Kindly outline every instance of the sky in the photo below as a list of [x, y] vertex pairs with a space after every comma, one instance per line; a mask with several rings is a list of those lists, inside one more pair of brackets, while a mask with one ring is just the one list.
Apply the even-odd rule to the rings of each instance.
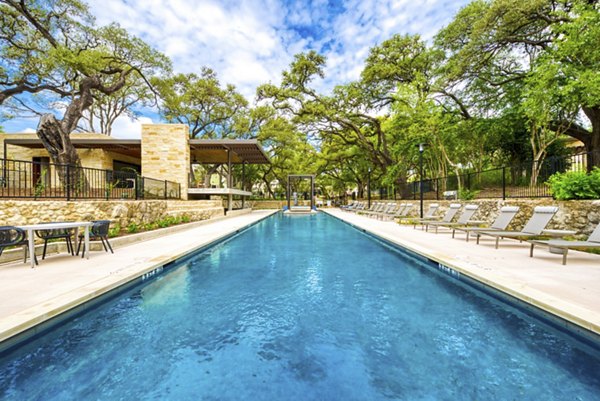
[[[291, 63], [295, 54], [315, 50], [326, 57], [325, 79], [317, 84], [317, 89], [325, 94], [336, 85], [349, 82], [358, 78], [370, 48], [397, 34], [420, 34], [425, 40], [431, 40], [438, 30], [449, 23], [458, 11], [470, 1], [466, 0], [320, 0], [295, 1], [275, 0], [100, 0], [87, 2], [99, 25], [115, 22], [171, 58], [176, 73], [199, 72], [204, 65], [215, 71], [222, 85], [230, 83], [252, 103], [254, 99], [256, 87], [267, 82], [279, 84], [281, 73]], [[158, 114], [149, 112], [136, 121], [121, 117], [113, 127], [113, 136], [119, 138], [139, 138], [141, 123], [161, 122]], [[0, 122], [6, 132], [34, 132], [38, 119], [16, 119]]]

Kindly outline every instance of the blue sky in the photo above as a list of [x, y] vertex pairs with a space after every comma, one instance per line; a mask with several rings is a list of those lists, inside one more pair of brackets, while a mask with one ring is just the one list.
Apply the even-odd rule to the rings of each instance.
[[[224, 1], [208, 0], [104, 0], [88, 2], [100, 25], [117, 22], [133, 34], [140, 37], [171, 58], [176, 72], [199, 72], [203, 65], [215, 70], [222, 84], [231, 83], [253, 103], [256, 86], [266, 82], [279, 83], [281, 72], [286, 69], [295, 54], [313, 49], [327, 57], [326, 78], [317, 84], [319, 91], [326, 92], [337, 84], [348, 82], [358, 78], [369, 49], [397, 33], [419, 34], [426, 39], [431, 39], [440, 28], [448, 24], [461, 7], [467, 4], [468, 0], [347, 0], [343, 1], [327, 0], [299, 1], [271, 0]], [[114, 127], [112, 136], [124, 138], [139, 137], [139, 123], [159, 122], [155, 113], [150, 113], [138, 121], [121, 118]], [[7, 132], [33, 131], [37, 125], [37, 120], [16, 119], [0, 123]]]

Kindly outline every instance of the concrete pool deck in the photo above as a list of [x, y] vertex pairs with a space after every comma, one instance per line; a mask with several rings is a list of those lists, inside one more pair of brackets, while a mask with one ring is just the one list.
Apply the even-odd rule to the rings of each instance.
[[569, 251], [567, 266], [562, 266], [562, 255], [549, 253], [547, 247], [537, 246], [533, 258], [529, 258], [529, 243], [509, 239], [501, 240], [499, 249], [494, 249], [495, 238], [481, 236], [480, 244], [476, 245], [474, 238], [466, 242], [464, 233], [457, 232], [456, 238], [452, 239], [450, 230], [440, 229], [438, 234], [423, 231], [410, 225], [400, 225], [394, 222], [385, 222], [337, 209], [326, 209], [325, 212], [370, 233], [422, 255], [467, 276], [595, 333], [600, 335], [600, 255], [574, 251]]
[[32, 328], [56, 316], [158, 268], [170, 262], [232, 234], [273, 214], [276, 210], [254, 212], [232, 217], [221, 218], [213, 222], [209, 221], [202, 225], [189, 228], [183, 227], [177, 232], [167, 234], [157, 238], [131, 244], [115, 249], [115, 255], [101, 251], [91, 251], [89, 259], [74, 257], [66, 253], [50, 256], [43, 261], [39, 257], [39, 266], [33, 270], [28, 263], [16, 262], [0, 265], [0, 342]]
[[[464, 241], [464, 234], [457, 234], [457, 239], [452, 239], [449, 231], [440, 230], [439, 234], [429, 233], [391, 222], [384, 222], [335, 209], [324, 209], [327, 213], [382, 238], [425, 256], [457, 271], [596, 333], [600, 335], [600, 255], [570, 251], [567, 265], [563, 267], [561, 255], [551, 254], [542, 247], [537, 247], [534, 258], [529, 258], [529, 245], [512, 240], [501, 241], [500, 249], [494, 250], [494, 239], [482, 237], [481, 245]], [[52, 318], [191, 252], [210, 244], [269, 216], [277, 210], [267, 210], [225, 218], [165, 235], [158, 238], [123, 246], [115, 250], [115, 255], [101, 251], [91, 252], [89, 261], [63, 253], [49, 257], [34, 269], [23, 263], [0, 264], [0, 342], [32, 328]]]

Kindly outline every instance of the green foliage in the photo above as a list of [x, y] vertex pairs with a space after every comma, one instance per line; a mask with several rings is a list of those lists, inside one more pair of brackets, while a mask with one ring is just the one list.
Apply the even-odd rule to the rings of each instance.
[[221, 86], [214, 71], [204, 66], [200, 76], [196, 74], [179, 74], [162, 78], [155, 77], [152, 81], [154, 87], [158, 90], [163, 101], [161, 108], [161, 113], [168, 122], [187, 124], [190, 128], [190, 138], [201, 138], [208, 139], [238, 137], [246, 133], [243, 129], [236, 129], [238, 124], [245, 125], [242, 121], [247, 111], [248, 103], [244, 97], [236, 91], [235, 87], [231, 85]]
[[547, 182], [555, 199], [560, 200], [585, 199], [596, 199], [600, 198], [600, 168], [595, 168], [591, 173], [579, 172], [572, 172], [558, 173], [551, 176]]
[[458, 195], [459, 199], [464, 200], [466, 201], [475, 199], [475, 198], [480, 191], [476, 190], [474, 190], [464, 189], [464, 188], [459, 191]]
[[134, 234], [132, 233], [136, 233], [140, 230], [140, 226], [137, 224], [133, 222], [126, 227], [126, 229], [127, 233]]
[[34, 192], [34, 199], [36, 199], [42, 195], [46, 188], [46, 177], [48, 172], [48, 168], [43, 168], [39, 177], [35, 185]]
[[108, 236], [112, 238], [113, 237], [115, 237], [119, 235], [121, 231], [121, 227], [118, 223], [109, 228], [109, 231]]

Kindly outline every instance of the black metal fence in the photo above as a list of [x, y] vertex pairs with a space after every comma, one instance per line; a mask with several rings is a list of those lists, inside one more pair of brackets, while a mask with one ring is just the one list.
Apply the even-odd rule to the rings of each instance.
[[552, 196], [546, 182], [550, 176], [558, 172], [575, 171], [588, 171], [588, 166], [592, 166], [595, 160], [600, 160], [600, 152], [593, 153], [589, 152], [570, 156], [547, 158], [540, 164], [532, 162], [475, 172], [467, 172], [463, 174], [412, 182], [411, 189], [413, 199], [418, 199], [420, 195], [420, 185], [422, 185], [424, 199], [454, 199], [462, 197], [477, 198], [529, 198], [548, 197]]
[[40, 162], [0, 159], [0, 198], [53, 198], [70, 200], [91, 199], [181, 199], [181, 193], [180, 184], [164, 180], [158, 180], [141, 176], [133, 171], [117, 171]]

